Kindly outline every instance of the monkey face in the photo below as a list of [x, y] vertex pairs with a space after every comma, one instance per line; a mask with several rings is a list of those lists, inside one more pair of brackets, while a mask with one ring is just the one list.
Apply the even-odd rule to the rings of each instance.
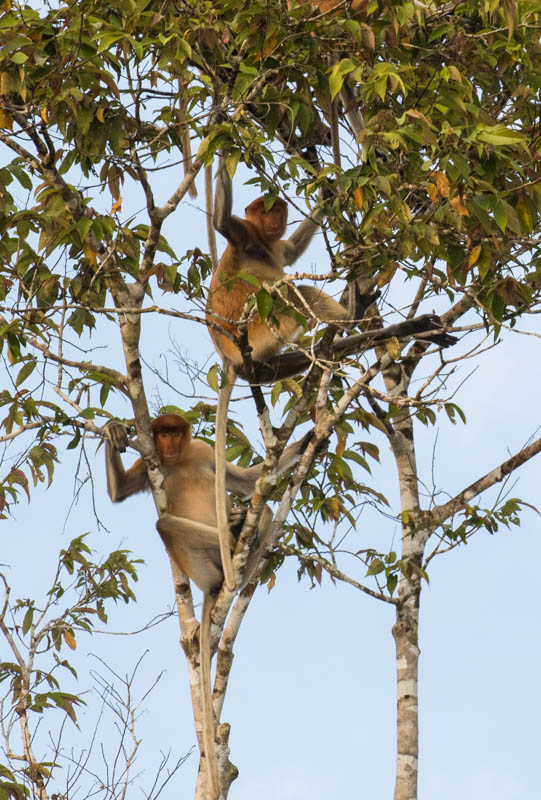
[[183, 440], [183, 436], [180, 430], [176, 429], [170, 430], [159, 430], [155, 432], [155, 441], [159, 456], [162, 462], [170, 465], [176, 463], [180, 460], [181, 456]]
[[285, 232], [287, 220], [287, 204], [280, 198], [276, 198], [272, 207], [267, 211], [265, 211], [264, 199], [261, 197], [251, 203], [245, 210], [246, 219], [254, 226], [263, 240], [270, 241], [276, 240], [281, 238]]
[[163, 464], [171, 466], [179, 462], [182, 456], [182, 452], [191, 439], [191, 426], [189, 422], [176, 414], [167, 414], [156, 417], [152, 422], [152, 426], [155, 442], [161, 462]]
[[261, 215], [261, 221], [263, 229], [267, 238], [274, 239], [278, 239], [282, 237], [285, 231], [286, 219], [285, 209], [279, 207], [275, 204], [268, 212]]

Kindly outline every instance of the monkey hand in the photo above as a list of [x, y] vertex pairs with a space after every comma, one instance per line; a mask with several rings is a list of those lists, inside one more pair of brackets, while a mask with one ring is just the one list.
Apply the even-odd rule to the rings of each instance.
[[237, 538], [239, 536], [247, 514], [247, 508], [240, 506], [235, 506], [230, 509], [228, 519], [228, 524], [232, 534]]
[[125, 452], [129, 442], [127, 431], [127, 426], [123, 423], [117, 420], [111, 420], [105, 427], [105, 431], [108, 442], [110, 443], [113, 449], [121, 453]]

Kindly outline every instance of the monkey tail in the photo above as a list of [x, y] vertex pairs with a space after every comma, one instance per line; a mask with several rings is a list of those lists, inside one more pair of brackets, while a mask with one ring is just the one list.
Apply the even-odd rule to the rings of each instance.
[[[179, 118], [181, 125], [181, 144], [184, 166], [184, 175], [186, 176], [192, 165], [192, 156], [190, 136], [190, 132], [187, 123], [187, 117], [188, 101], [185, 97], [181, 97], [179, 104]], [[194, 182], [192, 182], [187, 192], [191, 198], [197, 198], [197, 190]], [[182, 85], [179, 82], [179, 87]]]
[[331, 132], [331, 140], [334, 164], [340, 168], [341, 166], [341, 157], [339, 135], [338, 106], [338, 102], [336, 98], [332, 99], [329, 93], [329, 116]]
[[205, 167], [205, 196], [206, 206], [207, 232], [210, 256], [212, 261], [213, 273], [216, 271], [218, 264], [216, 238], [213, 220], [213, 172], [212, 163]]
[[203, 729], [203, 743], [207, 768], [207, 780], [210, 800], [219, 800], [220, 794], [220, 788], [214, 736], [214, 713], [212, 705], [211, 673], [210, 626], [210, 616], [214, 603], [213, 595], [205, 594], [204, 598], [200, 630], [200, 664]]
[[227, 382], [219, 391], [216, 415], [215, 462], [216, 467], [215, 480], [216, 508], [217, 526], [219, 539], [221, 559], [225, 585], [230, 592], [235, 590], [235, 582], [231, 557], [230, 544], [230, 532], [228, 522], [226, 487], [226, 461], [225, 457], [227, 417], [229, 403], [232, 391], [236, 378], [236, 371], [230, 362], [224, 361], [224, 370]]

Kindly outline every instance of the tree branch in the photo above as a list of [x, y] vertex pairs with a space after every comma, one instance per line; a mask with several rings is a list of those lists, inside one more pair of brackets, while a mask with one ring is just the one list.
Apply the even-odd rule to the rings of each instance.
[[468, 505], [474, 497], [496, 484], [502, 481], [519, 467], [541, 452], [541, 437], [532, 443], [470, 485], [445, 504], [435, 506], [432, 510], [422, 512], [423, 527], [435, 528], [462, 508]]

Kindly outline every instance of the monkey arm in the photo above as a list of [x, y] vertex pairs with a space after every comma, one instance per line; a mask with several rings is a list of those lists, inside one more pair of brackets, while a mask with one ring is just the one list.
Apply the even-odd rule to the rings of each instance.
[[241, 220], [232, 214], [232, 183], [226, 168], [225, 160], [221, 157], [219, 170], [217, 176], [217, 182], [215, 194], [214, 212], [214, 216], [213, 220], [215, 229], [224, 236], [227, 240], [233, 244], [243, 246], [247, 239], [247, 235], [245, 227]]
[[309, 217], [302, 222], [296, 229], [290, 238], [281, 242], [285, 264], [293, 264], [298, 258], [307, 248], [313, 236], [319, 228], [319, 224], [324, 215], [323, 211], [318, 208], [313, 210]]
[[121, 502], [131, 495], [149, 488], [150, 486], [144, 464], [140, 458], [126, 471], [123, 465], [119, 452], [124, 452], [128, 443], [125, 426], [118, 422], [114, 421], [107, 425], [105, 429], [106, 437], [105, 457], [106, 465], [107, 489], [112, 502]]
[[[258, 464], [248, 468], [243, 468], [228, 462], [226, 464], [226, 489], [244, 500], [249, 499], [253, 493], [255, 483], [260, 476], [263, 468], [263, 463]], [[312, 436], [312, 432], [310, 432], [298, 441], [293, 443], [286, 447], [277, 465], [278, 474], [282, 473], [298, 462]]]

